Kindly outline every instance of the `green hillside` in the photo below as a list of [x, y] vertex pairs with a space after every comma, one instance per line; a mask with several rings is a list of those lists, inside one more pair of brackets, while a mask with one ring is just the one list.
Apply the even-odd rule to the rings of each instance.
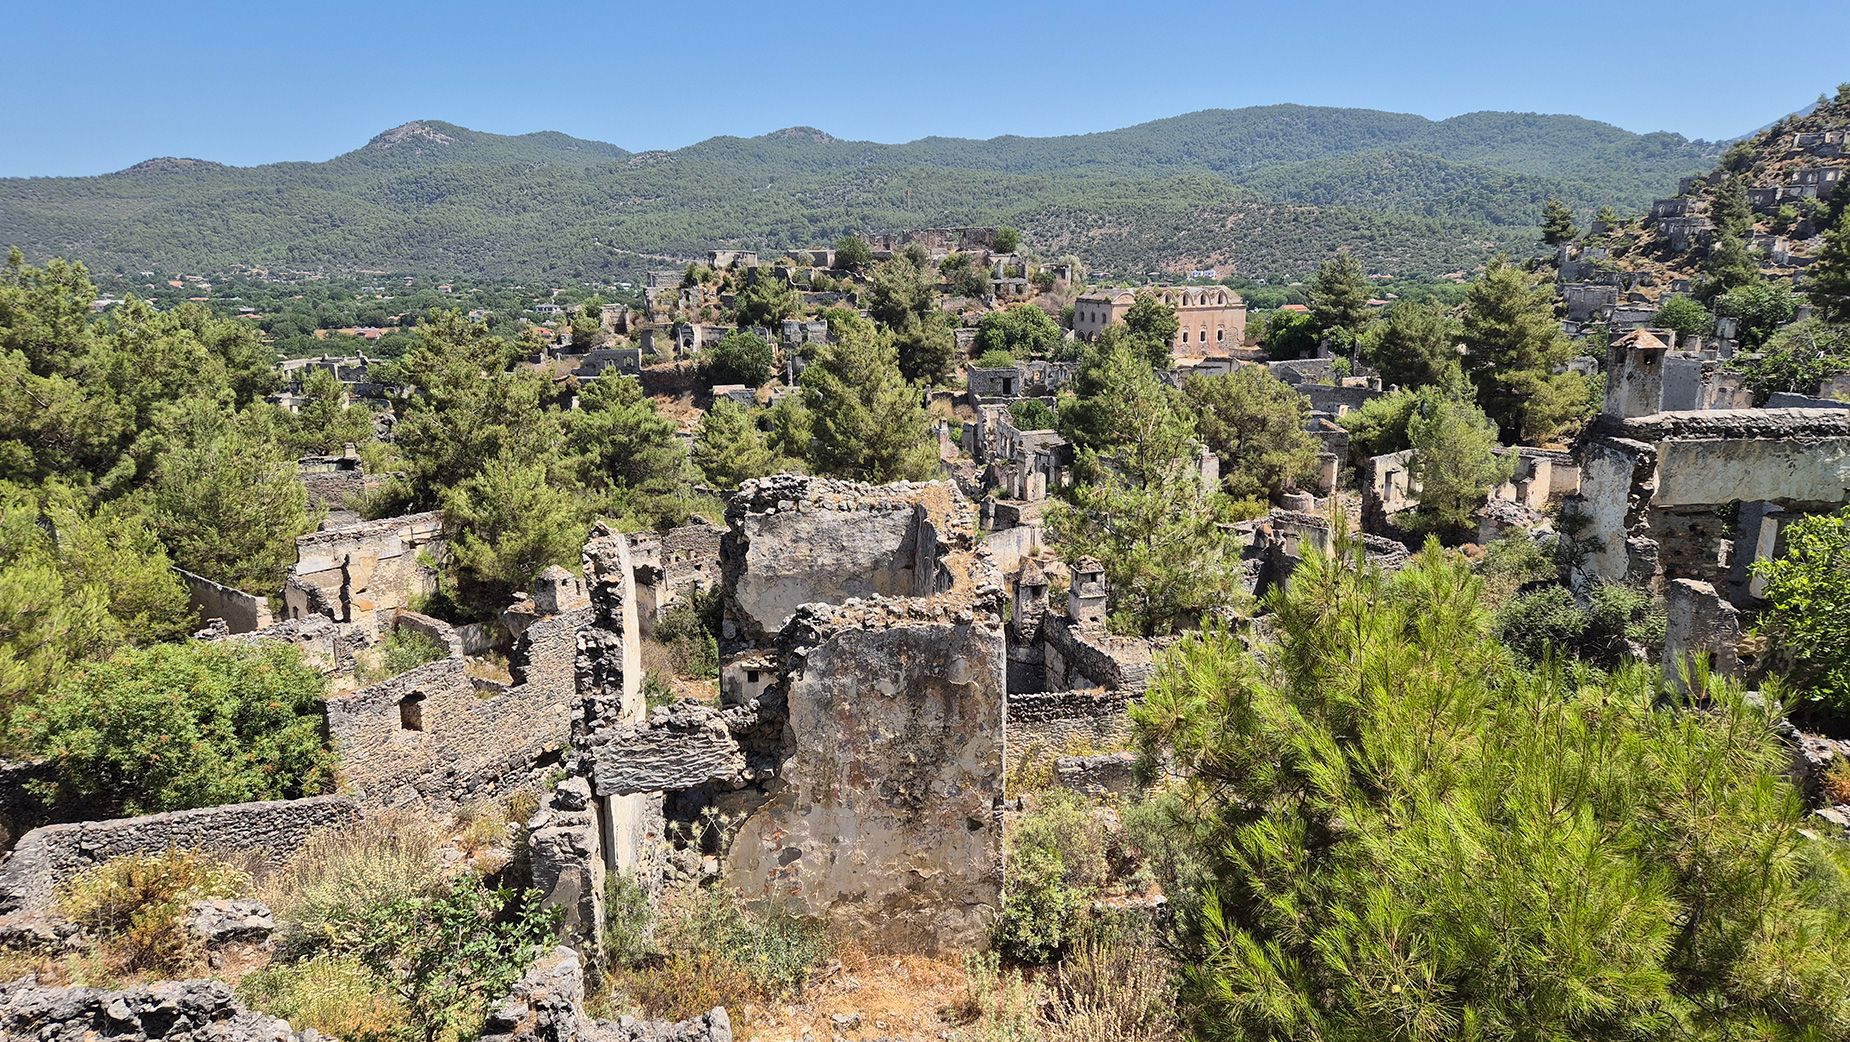
[[827, 240], [846, 232], [945, 224], [1013, 223], [1043, 253], [1078, 251], [1095, 266], [1123, 271], [1228, 264], [1253, 277], [1301, 275], [1339, 245], [1355, 248], [1372, 270], [1427, 274], [1471, 265], [1498, 248], [1527, 248], [1544, 199], [1555, 195], [1588, 212], [1597, 202], [1641, 206], [1681, 176], [1713, 165], [1718, 146], [1669, 134], [1640, 135], [1576, 117], [1480, 112], [1437, 122], [1405, 114], [1286, 105], [1193, 113], [1108, 132], [1044, 138], [926, 139], [900, 144], [845, 141], [807, 127], [750, 138], [718, 137], [675, 151], [637, 153], [552, 132], [503, 137], [432, 120], [405, 124], [329, 161], [237, 168], [196, 160], [158, 159], [100, 177], [0, 179], [0, 242], [20, 245], [32, 256], [77, 255], [104, 269], [219, 270], [243, 264], [336, 271], [370, 268], [486, 276], [607, 278], [722, 245], [775, 249]]

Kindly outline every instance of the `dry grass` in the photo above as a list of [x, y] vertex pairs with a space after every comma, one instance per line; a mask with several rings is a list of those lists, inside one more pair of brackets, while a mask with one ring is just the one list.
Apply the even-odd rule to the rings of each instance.
[[55, 901], [60, 913], [98, 939], [98, 953], [124, 973], [145, 971], [174, 975], [194, 965], [203, 954], [184, 922], [188, 906], [196, 900], [237, 896], [248, 888], [250, 880], [243, 872], [196, 851], [171, 849], [161, 854], [132, 855], [114, 859], [81, 873], [59, 888]]
[[1850, 804], [1850, 758], [1840, 757], [1834, 759], [1824, 775], [1822, 781], [1823, 794], [1826, 802], [1832, 805]]

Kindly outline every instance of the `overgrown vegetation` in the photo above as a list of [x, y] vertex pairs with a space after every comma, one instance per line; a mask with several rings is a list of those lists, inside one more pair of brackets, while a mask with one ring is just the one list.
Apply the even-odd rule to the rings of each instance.
[[721, 888], [699, 888], [678, 893], [666, 900], [648, 942], [639, 935], [649, 930], [634, 883], [613, 883], [613, 900], [607, 913], [615, 923], [620, 944], [611, 949], [615, 976], [608, 1001], [613, 1004], [632, 1004], [652, 1016], [680, 1019], [705, 1013], [716, 1005], [734, 1005], [745, 1001], [778, 1002], [795, 1000], [832, 950], [821, 926], [776, 905], [749, 910], [734, 892]]
[[1778, 708], [1698, 672], [1687, 697], [1668, 688], [1659, 671], [1634, 666], [1600, 678], [1519, 667], [1496, 640], [1476, 583], [1460, 559], [1431, 545], [1394, 576], [1366, 566], [1351, 547], [1331, 561], [1311, 555], [1272, 602], [1276, 636], [1260, 658], [1223, 632], [1185, 639], [1133, 714], [1144, 755], [1171, 765], [1182, 780], [1165, 796], [1165, 819], [1188, 858], [1168, 864], [1165, 888], [1177, 910], [1183, 1005], [1190, 1028], [1207, 1037], [1328, 1038], [1615, 1037], [1675, 1032], [1701, 1037], [1831, 1037], [1850, 1021], [1850, 856], [1839, 842], [1803, 831], [1796, 791], [1778, 778], [1788, 756], [1777, 735]]
[[54, 901], [60, 913], [98, 939], [104, 957], [119, 973], [148, 972], [173, 976], [185, 974], [203, 953], [184, 921], [191, 902], [239, 895], [250, 881], [242, 872], [195, 851], [171, 849], [163, 853], [130, 855], [114, 859], [79, 873], [60, 888]]

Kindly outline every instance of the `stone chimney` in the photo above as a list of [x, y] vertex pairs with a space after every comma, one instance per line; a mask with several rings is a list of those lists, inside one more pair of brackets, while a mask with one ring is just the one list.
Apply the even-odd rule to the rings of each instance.
[[1080, 629], [1104, 629], [1108, 612], [1107, 591], [1102, 565], [1090, 556], [1082, 558], [1072, 566], [1072, 580], [1068, 595], [1068, 616]]

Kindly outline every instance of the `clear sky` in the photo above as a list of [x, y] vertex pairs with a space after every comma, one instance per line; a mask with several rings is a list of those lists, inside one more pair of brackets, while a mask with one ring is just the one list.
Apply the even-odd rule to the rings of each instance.
[[[1286, 102], [1375, 108], [1440, 117], [1487, 109], [1579, 114], [1638, 131], [1668, 130], [1717, 140], [1749, 132], [1850, 78], [1841, 45], [1850, 38], [1850, 3], [1809, 4], [1796, 22], [1748, 0], [1544, 0], [1215, 3], [965, 0], [584, 3], [300, 0], [164, 3], [12, 0], [0, 15], [0, 176], [105, 173], [160, 154], [241, 164], [332, 157], [403, 121], [429, 117], [502, 134], [552, 129], [637, 149], [678, 147], [716, 134], [750, 135], [801, 123], [847, 138], [900, 141], [927, 135], [1055, 134], [1108, 129], [1200, 109]], [[1753, 45], [1786, 37], [1791, 29], [1819, 46], [1813, 62], [1795, 37], [1759, 60]]]

